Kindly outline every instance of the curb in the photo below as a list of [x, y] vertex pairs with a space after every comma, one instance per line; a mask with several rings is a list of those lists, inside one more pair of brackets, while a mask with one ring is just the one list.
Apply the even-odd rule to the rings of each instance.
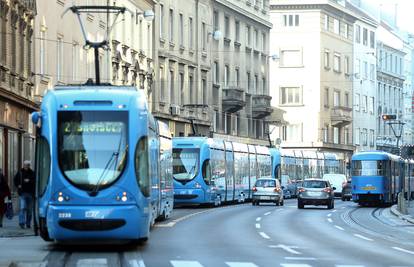
[[414, 224], [414, 219], [411, 215], [407, 215], [403, 214], [399, 211], [398, 212], [397, 205], [393, 205], [390, 209], [391, 213], [397, 217], [402, 220], [404, 220], [410, 223]]

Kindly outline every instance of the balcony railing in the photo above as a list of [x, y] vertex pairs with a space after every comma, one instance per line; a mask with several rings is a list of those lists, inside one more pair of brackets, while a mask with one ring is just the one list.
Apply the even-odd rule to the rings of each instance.
[[271, 106], [271, 101], [272, 97], [267, 95], [253, 95], [252, 98], [252, 116], [255, 118], [260, 119], [265, 117], [271, 114], [273, 110]]
[[331, 113], [330, 113], [332, 125], [338, 127], [346, 126], [352, 122], [352, 108], [341, 106], [336, 106], [331, 109]]
[[245, 94], [244, 90], [242, 88], [238, 87], [226, 87], [222, 90], [223, 92], [223, 96], [222, 100], [223, 106], [223, 110], [226, 112], [234, 113], [240, 110], [246, 105]]

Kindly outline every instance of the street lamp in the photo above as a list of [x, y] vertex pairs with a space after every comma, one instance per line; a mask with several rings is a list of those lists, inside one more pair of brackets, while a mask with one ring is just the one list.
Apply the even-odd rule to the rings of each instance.
[[137, 10], [136, 14], [137, 18], [139, 15], [143, 15], [144, 19], [147, 21], [152, 21], [154, 19], [155, 15], [153, 11], [154, 10], [146, 10], [142, 12], [138, 12]]

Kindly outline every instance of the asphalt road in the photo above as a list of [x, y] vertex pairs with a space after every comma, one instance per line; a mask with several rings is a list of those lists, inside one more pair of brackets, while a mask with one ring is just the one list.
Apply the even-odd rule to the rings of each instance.
[[360, 208], [354, 203], [335, 199], [335, 210], [329, 210], [324, 207], [307, 206], [303, 211], [296, 208], [296, 199], [285, 201], [285, 206], [281, 207], [270, 205], [253, 206], [249, 204], [226, 206], [212, 209], [200, 208], [187, 208], [175, 209], [173, 217], [168, 221], [157, 223], [151, 234], [149, 242], [144, 246], [139, 247], [114, 245], [99, 246], [93, 245], [64, 247], [46, 243], [35, 237], [28, 237], [12, 239], [0, 239], [0, 266], [7, 266], [13, 259], [17, 266], [91, 266], [172, 267], [193, 267], [210, 266], [243, 267], [276, 266], [291, 267], [328, 266], [348, 267], [367, 266], [414, 266], [414, 225], [400, 221], [389, 213], [389, 209], [379, 208]]

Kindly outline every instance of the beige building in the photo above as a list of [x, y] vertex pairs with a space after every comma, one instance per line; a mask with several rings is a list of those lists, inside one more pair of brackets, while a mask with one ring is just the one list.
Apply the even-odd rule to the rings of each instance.
[[[85, 83], [89, 77], [95, 81], [94, 49], [84, 49], [85, 41], [76, 15], [69, 11], [62, 17], [65, 10], [72, 5], [85, 5], [84, 1], [76, 1], [60, 0], [51, 2], [44, 1], [38, 2], [38, 14], [35, 21], [36, 51], [35, 65], [36, 69], [35, 95], [36, 101], [40, 102], [45, 90], [59, 84], [74, 84]], [[100, 71], [101, 81], [118, 85], [136, 85], [147, 90], [148, 84], [144, 82], [152, 79], [152, 21], [146, 21], [142, 14], [144, 10], [152, 9], [152, 1], [116, 1], [116, 6], [123, 6], [128, 9], [124, 14], [120, 14], [109, 36], [109, 50], [100, 50]], [[107, 35], [108, 28], [113, 24], [114, 14], [86, 13], [81, 15], [87, 37], [91, 41], [102, 41]], [[87, 5], [101, 5], [107, 1], [89, 0]]]
[[353, 13], [346, 9], [342, 1], [322, 0], [304, 1], [280, 0], [271, 2], [270, 7], [271, 21], [273, 25], [270, 38], [270, 52], [279, 54], [280, 60], [270, 63], [270, 93], [272, 97], [272, 104], [285, 111], [284, 118], [288, 125], [276, 128], [273, 133], [275, 138], [281, 138], [283, 148], [302, 148], [336, 152], [340, 159], [349, 156], [354, 149], [352, 142], [352, 89], [353, 29], [353, 25], [356, 18]]
[[12, 190], [14, 190], [13, 181], [13, 177], [22, 164], [23, 160], [33, 160], [33, 152], [34, 144], [33, 127], [30, 120], [30, 113], [37, 109], [37, 107], [33, 100], [33, 41], [34, 37], [33, 32], [34, 28], [33, 21], [36, 14], [36, 0], [0, 0], [0, 168], [8, 180]]

